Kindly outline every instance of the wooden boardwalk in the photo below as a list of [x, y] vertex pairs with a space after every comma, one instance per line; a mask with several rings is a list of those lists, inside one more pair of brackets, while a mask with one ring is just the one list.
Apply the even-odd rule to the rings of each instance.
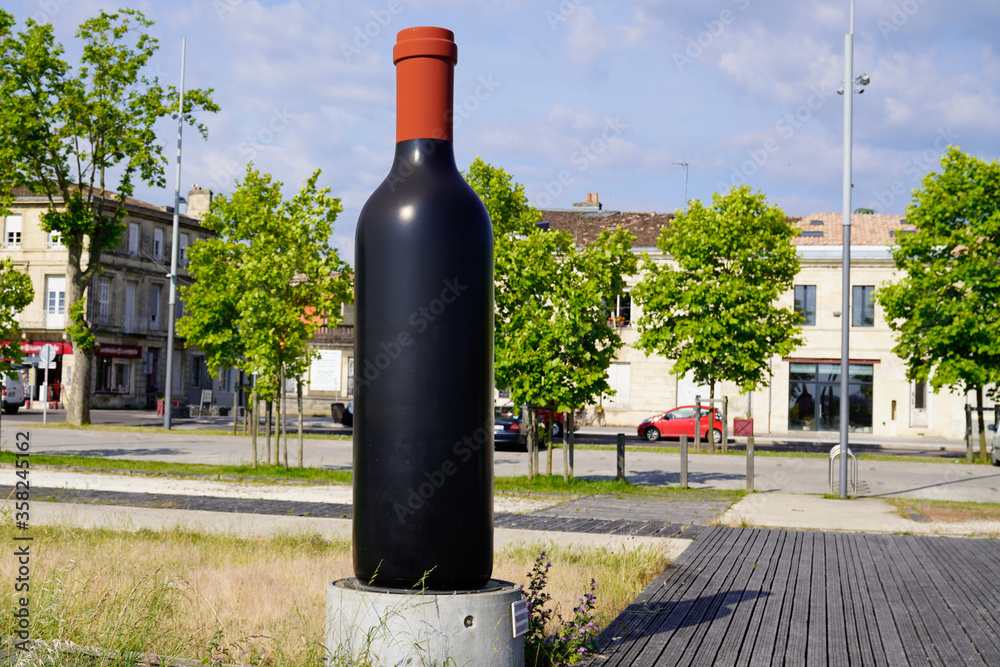
[[592, 666], [630, 665], [887, 665], [1000, 666], [1000, 541], [992, 540], [708, 527], [673, 565], [659, 577], [600, 635], [598, 654], [585, 663]]

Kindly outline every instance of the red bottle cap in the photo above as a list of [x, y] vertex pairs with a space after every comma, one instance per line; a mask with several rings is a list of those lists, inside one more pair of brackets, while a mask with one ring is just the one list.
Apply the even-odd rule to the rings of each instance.
[[419, 138], [431, 138], [452, 141], [453, 76], [457, 58], [457, 48], [452, 31], [443, 28], [423, 26], [404, 29], [399, 32], [393, 54], [394, 63], [397, 68], [397, 142]]

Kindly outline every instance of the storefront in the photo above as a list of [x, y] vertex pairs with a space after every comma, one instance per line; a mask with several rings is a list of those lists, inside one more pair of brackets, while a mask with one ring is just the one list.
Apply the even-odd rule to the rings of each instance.
[[[789, 430], [818, 431], [836, 431], [840, 430], [841, 387], [840, 362], [833, 360], [801, 360], [789, 359]], [[849, 430], [853, 432], [871, 433], [873, 424], [874, 370], [875, 361], [858, 361], [849, 365]]]
[[110, 344], [103, 344], [98, 347], [95, 356], [95, 364], [94, 373], [96, 394], [109, 394], [123, 396], [133, 394], [135, 390], [133, 379], [133, 363], [141, 358], [141, 348], [137, 346]]
[[48, 369], [47, 373], [49, 401], [58, 402], [62, 397], [62, 388], [67, 378], [64, 378], [64, 355], [72, 354], [72, 344], [61, 341], [22, 341], [20, 345], [22, 355], [22, 378], [24, 379], [25, 395], [28, 400], [41, 400], [46, 373], [44, 369], [40, 368], [39, 355], [43, 346], [50, 345], [57, 349], [53, 368]]

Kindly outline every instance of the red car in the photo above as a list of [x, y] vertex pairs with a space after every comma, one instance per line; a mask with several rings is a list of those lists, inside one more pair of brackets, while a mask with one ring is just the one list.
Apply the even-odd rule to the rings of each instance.
[[[693, 440], [695, 433], [695, 406], [681, 406], [654, 417], [649, 418], [640, 423], [637, 430], [640, 437], [652, 442], [658, 440], [662, 437], [677, 438], [686, 435]], [[712, 433], [712, 441], [717, 445], [722, 443], [722, 419], [718, 409], [713, 410], [706, 406], [701, 407], [701, 436], [703, 442], [708, 442], [708, 434]]]

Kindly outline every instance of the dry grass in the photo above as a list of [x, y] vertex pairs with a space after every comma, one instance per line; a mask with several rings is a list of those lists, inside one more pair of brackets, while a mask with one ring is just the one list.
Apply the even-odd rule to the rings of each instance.
[[[58, 639], [111, 650], [107, 664], [123, 664], [122, 653], [130, 651], [235, 663], [283, 666], [322, 665], [326, 582], [352, 574], [350, 544], [304, 535], [255, 539], [175, 530], [130, 532], [43, 527], [33, 528], [31, 587], [33, 638]], [[563, 614], [570, 616], [577, 596], [588, 590], [591, 576], [597, 579], [602, 624], [614, 617], [666, 564], [663, 554], [651, 548], [619, 552], [552, 548], [547, 551], [552, 564], [549, 589]], [[533, 548], [511, 547], [497, 554], [494, 577], [525, 583], [537, 550]], [[5, 586], [0, 597], [0, 634], [13, 635], [12, 613], [15, 603], [14, 586]], [[12, 582], [16, 571], [13, 557], [0, 558], [0, 581]], [[11, 544], [14, 531], [7, 520], [0, 529], [0, 542]]]
[[954, 523], [980, 520], [993, 521], [1000, 521], [1000, 503], [986, 503], [914, 499], [906, 498], [887, 498], [886, 500], [896, 506], [901, 516], [909, 517], [909, 510], [914, 509], [931, 521], [936, 521]]

